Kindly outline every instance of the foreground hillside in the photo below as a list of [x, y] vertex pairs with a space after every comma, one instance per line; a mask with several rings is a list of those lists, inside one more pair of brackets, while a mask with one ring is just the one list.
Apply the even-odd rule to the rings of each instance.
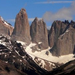
[[67, 63], [64, 65], [60, 66], [60, 67], [55, 69], [48, 74], [49, 75], [75, 75], [75, 60], [74, 60], [72, 61], [71, 61]]
[[[5, 38], [7, 37], [1, 36], [0, 37], [0, 60], [1, 62], [0, 61], [1, 64], [0, 63], [1, 67], [1, 70], [3, 68], [5, 72], [8, 71], [10, 72], [8, 74], [12, 71], [16, 69], [16, 74], [17, 72], [17, 71], [22, 72], [27, 75], [33, 75], [31, 74], [36, 75], [42, 75], [46, 74], [47, 70], [46, 72], [45, 70], [40, 68], [32, 59], [25, 51], [23, 47], [20, 43], [14, 42], [9, 39]], [[2, 67], [3, 64], [4, 67]], [[2, 62], [3, 60], [3, 63], [1, 63]], [[11, 73], [10, 75], [12, 75]], [[4, 69], [5, 68], [7, 69]]]

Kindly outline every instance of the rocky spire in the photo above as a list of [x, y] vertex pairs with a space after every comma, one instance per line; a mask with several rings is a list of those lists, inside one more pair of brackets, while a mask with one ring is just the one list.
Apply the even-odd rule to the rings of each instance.
[[[52, 45], [52, 49], [50, 50], [52, 54], [56, 56], [67, 55], [67, 54], [73, 54], [74, 53], [75, 54], [75, 22], [68, 23], [68, 22], [59, 22], [57, 21], [55, 22], [55, 24], [53, 23], [54, 26], [52, 26], [53, 30], [51, 30], [52, 32], [50, 33], [50, 37], [49, 38], [52, 38], [50, 39], [50, 44], [51, 42], [54, 44]], [[51, 36], [51, 35], [54, 35], [54, 36]], [[53, 41], [52, 40], [53, 39]], [[53, 33], [52, 33], [53, 32]]]
[[14, 30], [12, 36], [13, 41], [14, 40], [23, 41], [29, 43], [30, 41], [30, 29], [29, 25], [28, 18], [26, 11], [24, 8], [22, 8], [19, 13], [18, 13], [16, 17]]
[[58, 38], [61, 34], [65, 32], [68, 27], [69, 24], [61, 21], [54, 21], [49, 32], [49, 46], [52, 47], [53, 47], [55, 43], [56, 43]]
[[[47, 31], [46, 25], [45, 22], [42, 19], [41, 20], [38, 20], [38, 18], [35, 18], [34, 21], [32, 23], [30, 28], [30, 34], [31, 34], [32, 42], [35, 42], [36, 43], [39, 44], [38, 46], [39, 46], [40, 49], [45, 49], [48, 48], [48, 32]], [[40, 44], [39, 44], [40, 43]]]

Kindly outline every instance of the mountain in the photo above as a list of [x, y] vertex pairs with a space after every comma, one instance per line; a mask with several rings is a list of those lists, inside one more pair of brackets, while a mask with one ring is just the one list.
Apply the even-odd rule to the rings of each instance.
[[[56, 32], [55, 35], [53, 34], [55, 37], [56, 41], [54, 42], [54, 44], [51, 50], [50, 50], [52, 54], [56, 56], [61, 56], [61, 55], [68, 55], [68, 54], [73, 54], [75, 52], [75, 33], [74, 32], [75, 32], [75, 22], [72, 21], [69, 24], [68, 22], [59, 22], [59, 21], [56, 21], [57, 23], [54, 26], [57, 26], [58, 25], [59, 27], [57, 28], [57, 27], [55, 27], [55, 29], [56, 31], [55, 31]], [[62, 27], [61, 29], [60, 27]], [[64, 26], [64, 25], [66, 25]], [[61, 23], [61, 24], [60, 23]], [[62, 25], [62, 26], [61, 26]], [[64, 28], [65, 27], [65, 28]]]
[[22, 41], [29, 43], [30, 43], [30, 38], [31, 40], [30, 35], [30, 28], [28, 20], [28, 17], [25, 9], [22, 8], [18, 14], [17, 14], [16, 18], [15, 25], [12, 35], [12, 40], [17, 41], [17, 40]]
[[[29, 26], [28, 17], [25, 9], [23, 7], [18, 14], [17, 14], [15, 22], [15, 26], [14, 28], [7, 22], [1, 17], [0, 18], [0, 75], [13, 75], [13, 72], [16, 75], [47, 75], [45, 74], [53, 75], [57, 75], [70, 74], [74, 72], [75, 66], [74, 68], [75, 58], [75, 32], [75, 22], [73, 21], [70, 22], [66, 20], [64, 21], [57, 21], [59, 20], [54, 21], [50, 29], [51, 30], [47, 30], [46, 24], [43, 20], [43, 19], [38, 20], [37, 16], [31, 24], [31, 26]], [[71, 63], [69, 62], [70, 60], [71, 62]]]
[[56, 20], [58, 21], [54, 21], [49, 32], [49, 40], [48, 40], [50, 48], [51, 47], [55, 46], [54, 45], [57, 41], [59, 36], [65, 32], [68, 27], [69, 23], [66, 19], [65, 22], [60, 21]]
[[42, 50], [43, 49], [47, 49], [48, 47], [48, 34], [46, 24], [42, 19], [40, 20], [38, 20], [37, 16], [32, 23], [30, 27], [30, 32], [32, 40], [32, 42], [33, 42], [38, 44], [38, 48]]
[[11, 35], [13, 31], [13, 27], [0, 16], [0, 35], [10, 36]]

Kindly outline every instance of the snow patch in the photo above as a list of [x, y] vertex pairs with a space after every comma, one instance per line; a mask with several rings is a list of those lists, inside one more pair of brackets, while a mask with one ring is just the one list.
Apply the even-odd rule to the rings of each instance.
[[5, 20], [4, 23], [4, 24], [9, 25]]
[[26, 56], [22, 56], [23, 60], [25, 57]]
[[21, 43], [22, 45], [26, 45], [26, 43], [21, 41], [17, 41], [17, 43]]
[[6, 45], [6, 43], [4, 42], [1, 41], [3, 40], [0, 40], [0, 44], [4, 45], [5, 47]]
[[[60, 34], [61, 37], [65, 35], [65, 33], [68, 33], [69, 32], [68, 28], [61, 36]], [[60, 38], [60, 37], [59, 36], [59, 38]]]
[[66, 31], [67, 32], [69, 32], [68, 28]]
[[25, 51], [30, 52], [31, 51], [32, 53], [32, 48], [30, 48], [36, 45], [36, 44], [31, 42], [26, 48]]
[[37, 50], [41, 51], [40, 50], [42, 49], [37, 48]]
[[15, 56], [13, 55], [13, 57], [17, 57]]
[[19, 61], [22, 62], [22, 60]]
[[9, 53], [11, 53], [10, 51]]
[[41, 60], [42, 66], [43, 69], [45, 65], [45, 61], [43, 60]]
[[38, 42], [38, 44], [41, 44], [43, 42]]
[[[34, 43], [30, 43], [29, 46], [27, 46], [25, 50], [34, 60], [34, 57], [37, 57], [51, 62], [55, 62], [58, 63], [56, 62], [61, 63], [65, 63], [71, 60], [74, 60], [75, 58], [74, 59], [74, 54], [63, 55], [58, 57], [52, 55], [49, 50], [50, 50], [50, 46], [48, 49], [43, 50], [39, 52], [36, 50], [34, 51], [36, 52], [32, 52], [31, 46], [32, 47], [36, 45], [35, 43], [33, 44]], [[49, 54], [47, 56], [46, 53], [48, 50]]]
[[5, 63], [8, 63], [8, 61], [5, 61]]

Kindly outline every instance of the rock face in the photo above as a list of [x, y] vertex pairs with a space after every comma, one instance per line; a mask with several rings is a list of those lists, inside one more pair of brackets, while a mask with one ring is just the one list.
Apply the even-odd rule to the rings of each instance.
[[57, 41], [58, 37], [63, 33], [65, 32], [68, 27], [69, 23], [68, 21], [63, 22], [59, 21], [54, 21], [51, 28], [49, 32], [49, 41], [48, 39], [49, 43], [49, 46], [52, 47], [53, 47], [53, 46]]
[[32, 40], [32, 42], [33, 42], [37, 43], [39, 48], [41, 49], [45, 49], [48, 48], [48, 34], [45, 22], [42, 20], [38, 20], [38, 18], [34, 18], [36, 19], [32, 22], [30, 29], [30, 32]]
[[28, 19], [28, 17], [25, 9], [22, 8], [18, 14], [17, 14], [16, 18], [15, 25], [12, 36], [12, 39], [18, 41], [16, 40], [23, 41], [29, 43], [30, 41], [30, 29]]
[[8, 23], [1, 17], [0, 18], [0, 35], [10, 36], [11, 35], [13, 31], [13, 27]]
[[[65, 29], [64, 33], [61, 33], [59, 30], [60, 35], [58, 37], [56, 41], [58, 42], [54, 43], [54, 45], [50, 51], [51, 51], [53, 55], [58, 56], [64, 55], [71, 54], [75, 53], [75, 32], [74, 34], [75, 30], [75, 22], [70, 21], [72, 22], [67, 24], [68, 25], [64, 24], [66, 25], [66, 29]], [[59, 25], [61, 25], [60, 23]], [[55, 37], [57, 37], [56, 35]]]

